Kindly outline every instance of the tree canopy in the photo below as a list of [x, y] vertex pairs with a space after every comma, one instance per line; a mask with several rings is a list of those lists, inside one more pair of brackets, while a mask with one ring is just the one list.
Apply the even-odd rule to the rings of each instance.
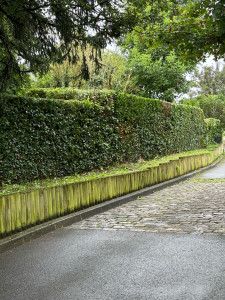
[[[133, 88], [133, 93], [146, 97], [161, 99], [171, 102], [174, 100], [176, 94], [186, 93], [188, 91], [189, 83], [185, 76], [188, 71], [192, 70], [192, 65], [184, 64], [175, 53], [174, 51], [170, 51], [167, 45], [159, 46], [156, 48], [148, 47], [133, 34], [127, 34], [126, 38], [123, 42], [123, 48], [127, 53], [128, 63], [128, 67], [130, 70], [131, 80]], [[132, 90], [131, 86], [128, 90]]]
[[[125, 2], [120, 0], [34, 0], [0, 0], [0, 68], [1, 88], [4, 89], [9, 82], [14, 78], [15, 74], [21, 74], [31, 71], [33, 72], [47, 70], [50, 61], [62, 62], [67, 56], [70, 62], [76, 62], [79, 58], [76, 51], [78, 46], [84, 49], [88, 43], [93, 47], [91, 58], [97, 62], [100, 49], [104, 48], [108, 42], [114, 38], [118, 38], [125, 29], [129, 29], [134, 24], [135, 20], [134, 14], [128, 6], [129, 0]], [[82, 58], [82, 73], [85, 78], [89, 77], [85, 54]]]
[[[174, 74], [179, 75], [178, 81], [182, 83], [182, 77], [185, 69], [182, 61], [186, 62], [189, 68], [190, 62], [194, 64], [204, 58], [208, 54], [212, 54], [217, 58], [225, 55], [225, 0], [218, 1], [206, 0], [89, 0], [0, 0], [0, 90], [4, 90], [12, 82], [17, 83], [20, 76], [29, 72], [37, 72], [41, 74], [49, 68], [50, 63], [61, 63], [67, 58], [68, 63], [77, 63], [80, 59], [80, 73], [76, 76], [82, 76], [85, 80], [89, 79], [88, 60], [93, 60], [98, 67], [101, 56], [100, 50], [106, 47], [107, 43], [133, 29], [132, 36], [139, 40], [138, 53], [134, 54], [134, 44], [127, 44], [127, 51], [133, 52], [129, 67], [141, 78], [140, 73], [146, 75], [142, 72], [150, 73], [155, 72], [154, 78], [162, 76], [161, 71], [167, 70], [175, 82]], [[163, 59], [156, 60], [153, 53], [158, 53], [158, 49], [166, 49], [168, 55]], [[87, 57], [86, 52], [87, 45], [92, 48]], [[141, 67], [149, 64], [148, 70]], [[175, 74], [171, 68], [171, 62], [175, 69]], [[159, 86], [156, 79], [155, 88]], [[157, 67], [149, 69], [153, 64]], [[167, 88], [161, 86], [164, 92]]]
[[212, 54], [217, 58], [225, 54], [225, 1], [223, 0], [218, 1], [208, 0], [158, 0], [154, 1], [149, 0], [144, 7], [144, 1], [142, 1], [143, 6], [142, 10], [139, 14], [140, 20], [134, 31], [139, 38], [149, 46], [167, 45], [188, 60], [198, 61], [205, 57], [208, 54]]
[[196, 85], [198, 89], [199, 94], [208, 96], [209, 95], [216, 95], [220, 94], [225, 95], [225, 66], [224, 64], [220, 70], [219, 65], [217, 62], [216, 67], [210, 66], [205, 66], [199, 70], [196, 70], [195, 73]]
[[[85, 52], [87, 58], [87, 62], [90, 75], [89, 80], [85, 80], [78, 75], [81, 73], [82, 64], [81, 60], [74, 65], [69, 64], [68, 60], [66, 60], [60, 64], [55, 63], [50, 65], [50, 69], [47, 73], [42, 76], [37, 76], [32, 78], [32, 87], [58, 87], [75, 87], [81, 89], [87, 89], [91, 88], [98, 89], [110, 89], [123, 91], [125, 87], [128, 75], [127, 72], [126, 60], [121, 54], [108, 50], [102, 51], [101, 60], [100, 58], [99, 62], [101, 66], [97, 71], [93, 61], [89, 59], [91, 48], [87, 45]], [[78, 55], [82, 55], [81, 51], [82, 50], [78, 49]]]

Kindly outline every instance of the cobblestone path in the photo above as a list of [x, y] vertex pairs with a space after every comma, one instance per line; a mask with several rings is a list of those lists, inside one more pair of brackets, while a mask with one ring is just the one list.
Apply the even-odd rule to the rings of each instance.
[[199, 179], [196, 177], [194, 178], [157, 192], [110, 210], [104, 213], [96, 215], [90, 218], [74, 224], [69, 228], [82, 229], [126, 230], [137, 231], [186, 233], [197, 234], [214, 234], [225, 235], [225, 180], [211, 180]]

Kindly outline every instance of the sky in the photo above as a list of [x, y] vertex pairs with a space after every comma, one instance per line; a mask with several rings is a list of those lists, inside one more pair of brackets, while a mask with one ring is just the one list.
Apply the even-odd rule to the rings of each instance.
[[[213, 66], [215, 67], [216, 66], [216, 62], [213, 56], [212, 55], [208, 57], [206, 61], [206, 62], [198, 64], [198, 66], [201, 70], [202, 66]], [[224, 64], [224, 59], [219, 59], [217, 62], [219, 63], [219, 66], [221, 69]]]

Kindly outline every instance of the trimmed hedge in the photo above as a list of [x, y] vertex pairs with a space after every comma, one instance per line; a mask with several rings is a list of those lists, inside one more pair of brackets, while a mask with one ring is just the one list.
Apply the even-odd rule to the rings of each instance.
[[103, 106], [107, 106], [111, 107], [115, 101], [116, 95], [115, 91], [109, 90], [80, 90], [72, 88], [34, 88], [25, 91], [25, 95], [30, 97], [41, 98], [55, 99], [70, 100], [81, 100], [87, 99], [91, 101], [99, 104]]
[[135, 161], [140, 158], [150, 159], [160, 155], [191, 150], [203, 147], [205, 136], [205, 124], [203, 118], [203, 112], [199, 109], [194, 107], [168, 103], [160, 100], [153, 100], [126, 94], [110, 92], [105, 92], [102, 97], [95, 96], [93, 101], [85, 100], [67, 100], [38, 99], [0, 95], [0, 182], [22, 182], [40, 178], [44, 178], [69, 175], [79, 172], [97, 169], [126, 161]]
[[220, 124], [221, 123], [220, 120], [212, 118], [208, 118], [204, 120], [206, 124], [207, 128], [206, 139], [206, 144], [219, 143], [222, 141], [222, 130]]

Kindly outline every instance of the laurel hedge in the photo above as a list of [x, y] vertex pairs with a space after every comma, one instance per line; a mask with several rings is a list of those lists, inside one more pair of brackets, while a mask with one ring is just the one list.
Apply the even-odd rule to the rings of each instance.
[[172, 153], [200, 148], [204, 146], [205, 140], [206, 127], [202, 110], [194, 107], [168, 103], [163, 101], [144, 98], [126, 94], [105, 91], [101, 94], [92, 92], [92, 97], [87, 93], [80, 93], [78, 99], [69, 100], [57, 99], [45, 99], [4, 95], [0, 95], [0, 182], [23, 182], [41, 178], [59, 177], [102, 168], [126, 161], [136, 161], [141, 158], [148, 159]]

